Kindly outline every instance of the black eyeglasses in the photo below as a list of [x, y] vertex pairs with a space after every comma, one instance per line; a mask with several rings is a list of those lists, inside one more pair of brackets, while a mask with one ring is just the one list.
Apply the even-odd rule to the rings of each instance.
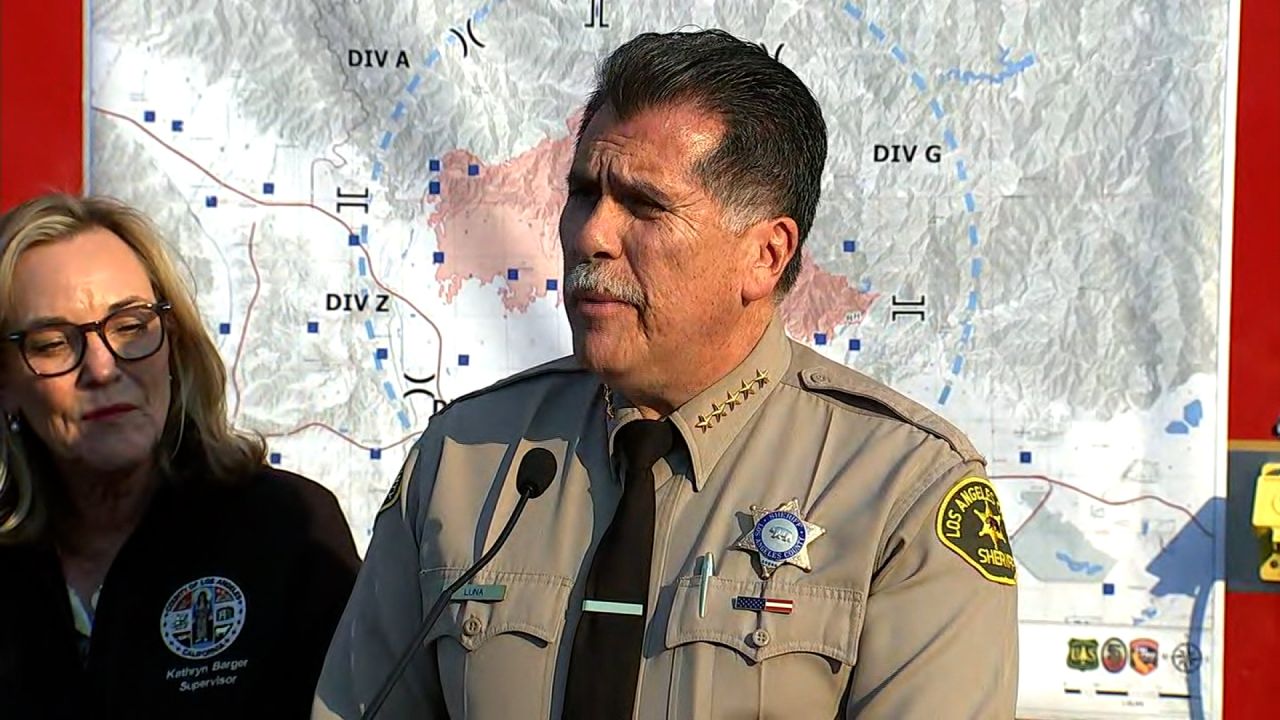
[[155, 354], [164, 343], [165, 329], [160, 315], [172, 309], [168, 302], [160, 302], [126, 307], [112, 312], [100, 321], [81, 324], [62, 323], [50, 324], [8, 334], [5, 338], [17, 345], [24, 361], [34, 374], [43, 377], [53, 377], [71, 372], [80, 366], [84, 358], [88, 332], [95, 332], [114, 356], [123, 362], [140, 360]]

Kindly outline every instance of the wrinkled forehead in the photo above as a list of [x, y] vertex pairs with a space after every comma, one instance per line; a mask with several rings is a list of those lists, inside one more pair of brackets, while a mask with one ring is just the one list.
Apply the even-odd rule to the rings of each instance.
[[723, 135], [723, 122], [715, 115], [692, 105], [666, 105], [642, 110], [621, 119], [609, 104], [604, 104], [591, 120], [578, 143], [571, 173], [599, 178], [607, 173], [677, 183], [695, 183], [699, 181], [696, 171], [698, 164], [717, 149]]
[[22, 326], [54, 320], [79, 323], [97, 320], [122, 304], [155, 299], [151, 279], [142, 261], [122, 239], [110, 231], [102, 229], [90, 229], [72, 236], [41, 243], [25, 249], [17, 258], [8, 299], [6, 325]]

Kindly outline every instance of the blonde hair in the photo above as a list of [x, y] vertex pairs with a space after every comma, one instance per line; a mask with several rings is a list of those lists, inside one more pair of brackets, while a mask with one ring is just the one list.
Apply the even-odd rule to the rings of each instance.
[[[194, 301], [159, 233], [144, 215], [116, 200], [104, 197], [78, 197], [57, 193], [31, 199], [0, 217], [0, 328], [8, 329], [14, 302], [12, 291], [18, 259], [27, 249], [63, 240], [89, 230], [104, 229], [114, 233], [130, 247], [145, 268], [157, 298], [172, 305], [165, 317], [172, 388], [170, 407], [156, 453], [158, 467], [163, 477], [187, 474], [198, 467], [211, 482], [229, 484], [245, 480], [264, 462], [266, 447], [263, 437], [240, 432], [231, 427], [226, 410], [226, 369], [204, 326]], [[33, 432], [20, 428], [15, 432], [7, 421], [0, 425], [0, 543], [22, 541], [42, 535], [48, 520], [50, 489], [40, 470], [48, 472], [39, 456], [47, 451]]]

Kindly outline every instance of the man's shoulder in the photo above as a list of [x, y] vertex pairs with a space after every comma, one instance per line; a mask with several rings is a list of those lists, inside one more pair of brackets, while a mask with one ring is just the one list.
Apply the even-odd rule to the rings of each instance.
[[503, 378], [486, 386], [459, 396], [447, 403], [436, 415], [466, 413], [469, 408], [477, 408], [489, 401], [497, 401], [505, 403], [524, 401], [536, 402], [552, 392], [574, 385], [598, 384], [593, 375], [581, 365], [574, 355], [568, 355], [529, 368]]
[[905, 423], [947, 443], [963, 462], [986, 462], [963, 431], [939, 415], [888, 386], [849, 367], [826, 358], [800, 343], [793, 341], [792, 361], [787, 376], [802, 391], [819, 395], [838, 407], [864, 416], [869, 415], [893, 422]]

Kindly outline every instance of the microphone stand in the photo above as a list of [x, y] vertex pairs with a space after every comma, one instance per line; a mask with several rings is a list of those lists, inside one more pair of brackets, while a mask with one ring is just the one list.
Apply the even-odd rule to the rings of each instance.
[[465, 573], [443, 591], [420, 626], [412, 643], [407, 647], [391, 673], [362, 716], [362, 720], [372, 720], [388, 697], [394, 685], [407, 668], [414, 655], [456, 591], [469, 582], [482, 569], [486, 566], [507, 540], [530, 497], [529, 493], [523, 491], [516, 506], [493, 546]]

